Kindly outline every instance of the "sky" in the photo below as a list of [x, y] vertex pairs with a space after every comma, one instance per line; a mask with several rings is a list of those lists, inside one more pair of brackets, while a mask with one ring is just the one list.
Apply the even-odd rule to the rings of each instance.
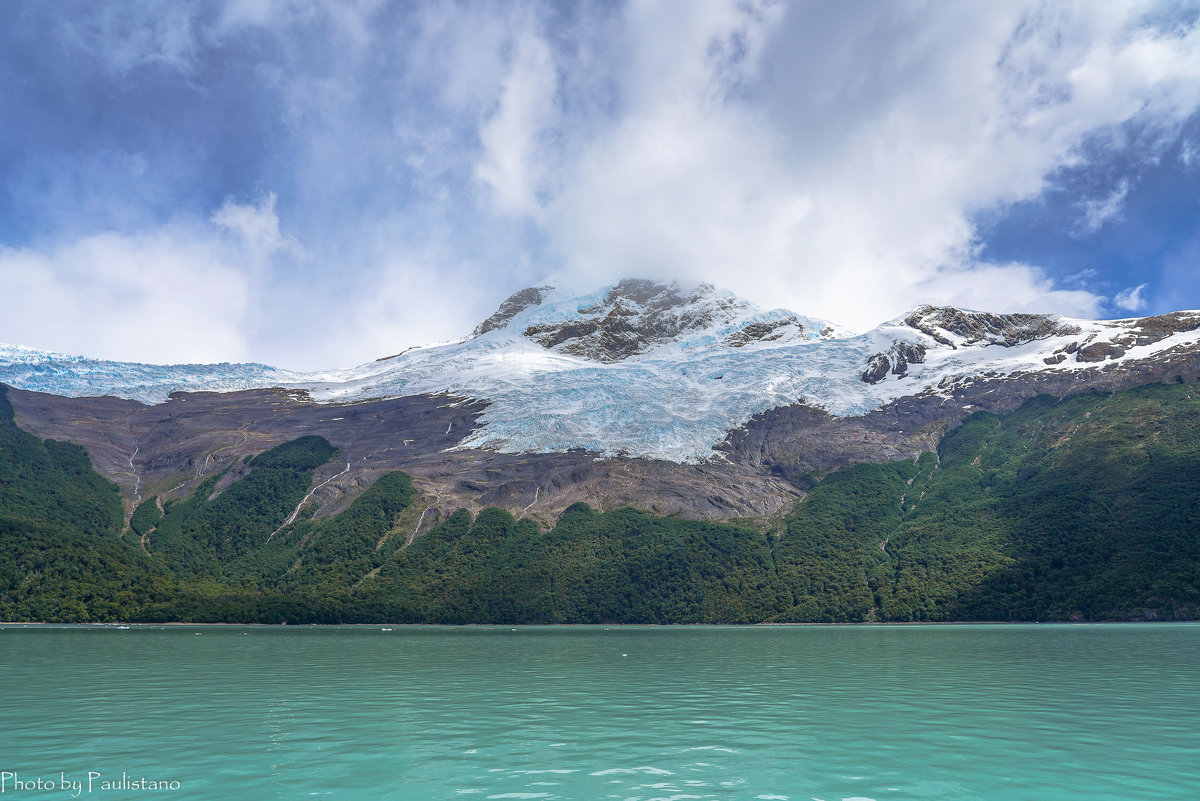
[[592, 289], [625, 277], [712, 282], [767, 308], [782, 307], [864, 331], [921, 303], [1114, 319], [1200, 307], [1200, 3], [1147, 1], [695, 0], [691, 2], [376, 2], [372, 0], [249, 0], [104, 3], [0, 3], [0, 342], [113, 359], [158, 363], [255, 361], [298, 370], [351, 366], [415, 345], [463, 337], [513, 291], [546, 281]]

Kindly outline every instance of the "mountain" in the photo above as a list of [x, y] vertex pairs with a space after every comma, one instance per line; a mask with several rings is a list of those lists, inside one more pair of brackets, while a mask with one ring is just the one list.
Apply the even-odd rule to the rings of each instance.
[[1194, 377], [1200, 367], [1200, 312], [1115, 321], [1074, 320], [1051, 315], [997, 314], [924, 306], [861, 335], [784, 310], [765, 310], [707, 284], [683, 285], [631, 279], [583, 295], [543, 285], [519, 291], [461, 341], [419, 348], [350, 369], [301, 374], [259, 365], [156, 366], [107, 362], [8, 347], [0, 350], [0, 381], [23, 391], [11, 396], [23, 426], [40, 436], [83, 443], [102, 473], [119, 484], [131, 504], [147, 489], [183, 494], [226, 463], [299, 435], [320, 432], [344, 452], [347, 461], [317, 496], [323, 514], [338, 510], [386, 470], [405, 469], [442, 511], [497, 505], [550, 522], [570, 504], [581, 500], [603, 509], [627, 505], [696, 518], [764, 517], [784, 511], [803, 490], [803, 474], [857, 463], [914, 457], [935, 447], [944, 432], [975, 410], [1004, 412], [1041, 393], [1063, 396], [1087, 390], [1113, 391], [1149, 382]]
[[1200, 312], [1106, 322], [923, 306], [863, 334], [784, 310], [764, 310], [713, 286], [629, 279], [585, 294], [545, 285], [520, 290], [461, 340], [406, 351], [349, 369], [300, 374], [257, 364], [160, 366], [107, 362], [10, 346], [0, 346], [0, 549], [0, 615], [15, 619], [137, 619], [484, 622], [711, 622], [1192, 617], [1200, 616], [1200, 519], [1195, 464], [1200, 463]]

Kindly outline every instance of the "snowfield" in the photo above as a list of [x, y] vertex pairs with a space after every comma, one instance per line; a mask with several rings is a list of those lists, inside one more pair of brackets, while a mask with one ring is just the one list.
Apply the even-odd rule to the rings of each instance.
[[[397, 356], [348, 369], [303, 374], [257, 364], [178, 365], [162, 366], [112, 362], [0, 345], [0, 382], [24, 389], [75, 397], [113, 395], [155, 405], [176, 391], [226, 391], [270, 387], [304, 390], [317, 402], [341, 403], [407, 395], [444, 393], [489, 402], [479, 424], [457, 447], [516, 452], [555, 452], [580, 447], [604, 456], [624, 455], [691, 463], [714, 458], [713, 446], [756, 414], [781, 406], [804, 402], [836, 416], [862, 415], [896, 399], [925, 392], [947, 392], [955, 384], [985, 374], [1079, 370], [1099, 365], [1075, 360], [1078, 346], [1126, 338], [1137, 320], [1092, 321], [1043, 316], [1052, 333], [1010, 346], [988, 338], [973, 339], [935, 325], [940, 310], [923, 307], [860, 335], [784, 310], [762, 310], [723, 291], [700, 285], [685, 288], [688, 301], [664, 310], [615, 294], [613, 286], [583, 295], [542, 287], [539, 302], [501, 306], [515, 313], [489, 318], [498, 327], [454, 342], [411, 349]], [[546, 347], [524, 332], [550, 329], [560, 337], [602, 321], [618, 332], [653, 326], [665, 315], [686, 329], [661, 341], [645, 341], [643, 351], [610, 363], [577, 353], [611, 339], [602, 327], [587, 340], [577, 337]], [[896, 342], [924, 348], [924, 361], [908, 363], [906, 375], [888, 374], [872, 385], [861, 378], [873, 355], [887, 353]], [[1129, 346], [1103, 364], [1135, 360], [1200, 341], [1200, 328], [1168, 334], [1153, 343]], [[768, 332], [766, 337], [732, 340], [748, 330]], [[1045, 361], [1073, 346], [1057, 365]], [[912, 319], [934, 320], [915, 328]], [[968, 318], [979, 313], [948, 310]]]

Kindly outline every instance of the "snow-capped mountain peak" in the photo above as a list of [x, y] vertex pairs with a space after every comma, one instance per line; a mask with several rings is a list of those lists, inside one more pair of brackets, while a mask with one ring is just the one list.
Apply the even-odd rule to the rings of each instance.
[[764, 311], [753, 304], [710, 284], [667, 283], [643, 279], [625, 279], [598, 292], [579, 295], [547, 285], [527, 288], [512, 295], [472, 333], [477, 337], [493, 333], [493, 339], [512, 339], [519, 336], [553, 352], [579, 357], [590, 361], [611, 364], [639, 357], [664, 346], [674, 345], [684, 349], [719, 346], [739, 348], [756, 343], [785, 343], [832, 337], [837, 329], [825, 321], [808, 318], [780, 309]]
[[519, 453], [584, 449], [605, 456], [626, 455], [675, 461], [714, 459], [714, 447], [756, 415], [781, 406], [804, 404], [838, 417], [863, 415], [897, 399], [919, 395], [950, 396], [973, 381], [1139, 369], [1153, 359], [1200, 353], [1200, 312], [1182, 312], [1136, 320], [1091, 321], [1036, 314], [999, 314], [925, 305], [863, 334], [854, 335], [828, 323], [780, 309], [764, 310], [715, 286], [629, 279], [589, 292], [575, 292], [546, 283], [513, 294], [469, 336], [454, 342], [415, 348], [351, 369], [297, 375], [262, 365], [209, 365], [159, 366], [108, 362], [14, 348], [0, 349], [0, 381], [21, 388], [71, 396], [114, 395], [159, 404], [177, 389], [222, 391], [277, 386], [300, 390], [317, 402], [354, 402], [378, 398], [441, 394], [486, 401], [486, 410], [456, 447]]

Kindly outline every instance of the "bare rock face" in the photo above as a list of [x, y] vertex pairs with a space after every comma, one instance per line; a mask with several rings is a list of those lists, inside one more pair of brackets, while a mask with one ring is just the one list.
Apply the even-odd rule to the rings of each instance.
[[1200, 315], [1192, 312], [1175, 312], [1151, 317], [1120, 321], [1111, 324], [1119, 330], [1116, 335], [1105, 341], [1094, 341], [1095, 334], [1081, 341], [1072, 342], [1044, 360], [1048, 364], [1059, 364], [1066, 360], [1067, 356], [1074, 355], [1076, 363], [1098, 363], [1124, 356], [1131, 348], [1155, 344], [1175, 334], [1188, 332], [1200, 328]]
[[891, 365], [887, 356], [883, 353], [877, 353], [868, 359], [867, 368], [860, 377], [863, 382], [871, 384], [877, 383], [885, 379]]
[[907, 375], [908, 365], [923, 363], [927, 353], [926, 347], [918, 343], [910, 343], [896, 340], [887, 351], [876, 354], [869, 359], [866, 371], [859, 377], [864, 383], [875, 384], [885, 379], [889, 371], [894, 375], [901, 378]]
[[960, 338], [960, 344], [992, 344], [1010, 347], [1049, 337], [1076, 333], [1080, 330], [1049, 315], [1029, 314], [999, 314], [969, 311], [950, 307], [920, 306], [904, 319], [907, 325], [931, 337], [940, 344], [954, 348], [958, 346], [948, 334]]
[[768, 342], [780, 340], [789, 335], [795, 336], [803, 335], [805, 328], [798, 318], [793, 316], [777, 320], [751, 323], [731, 334], [724, 340], [724, 344], [730, 347], [743, 347], [754, 342]]
[[537, 305], [543, 301], [545, 293], [554, 288], [549, 286], [524, 288], [503, 301], [497, 311], [483, 321], [473, 332], [472, 336], [478, 336], [504, 327], [518, 314], [530, 306]]
[[1174, 312], [1172, 313], [1133, 320], [1129, 330], [1129, 335], [1121, 340], [1127, 347], [1141, 346], [1158, 342], [1174, 334], [1190, 331], [1200, 328], [1200, 315], [1187, 312]]
[[752, 466], [778, 476], [802, 490], [809, 486], [805, 477], [810, 472], [832, 470], [859, 462], [888, 461], [914, 457], [937, 446], [945, 416], [926, 408], [938, 409], [940, 399], [923, 398], [906, 404], [894, 404], [864, 417], [837, 418], [820, 409], [801, 404], [778, 408], [755, 416], [744, 426], [731, 432], [718, 448], [732, 463]]
[[1090, 363], [1101, 362], [1109, 358], [1118, 358], [1126, 353], [1125, 349], [1112, 342], [1098, 342], [1080, 348], [1076, 353], [1075, 358], [1076, 362]]
[[1200, 315], [1186, 312], [1173, 313], [1121, 322], [1127, 330], [1114, 337], [1111, 343], [1082, 344], [1075, 359], [1082, 362], [1095, 362], [1122, 356], [1130, 348], [1154, 344], [1175, 334], [1191, 331], [1200, 328]]
[[578, 318], [557, 323], [529, 326], [523, 334], [548, 349], [606, 363], [615, 363], [645, 352], [658, 344], [672, 340], [687, 332], [705, 329], [716, 323], [732, 321], [745, 304], [735, 298], [718, 294], [712, 285], [702, 284], [691, 290], [644, 279], [626, 279], [614, 286], [598, 304], [578, 309]]
[[71, 398], [12, 389], [8, 391], [19, 426], [38, 436], [75, 442], [86, 447], [98, 472], [115, 482], [132, 504], [150, 496], [184, 497], [207, 477], [234, 467], [246, 457], [306, 434], [321, 434], [341, 451], [327, 467], [335, 474], [350, 464], [346, 479], [366, 481], [359, 491], [384, 472], [451, 448], [469, 433], [487, 404], [445, 396], [416, 396], [340, 405], [312, 403], [305, 393], [275, 389], [222, 393], [174, 393], [166, 404], [149, 405], [113, 398]]
[[462, 507], [474, 513], [489, 505], [551, 525], [570, 504], [582, 501], [602, 510], [631, 505], [659, 514], [698, 519], [765, 517], [782, 512], [801, 492], [780, 477], [748, 466], [728, 463], [698, 465], [628, 458], [602, 459], [584, 450], [545, 454], [507, 454], [456, 447], [471, 432], [487, 403], [448, 396], [413, 396], [345, 404], [314, 404], [304, 393], [281, 390], [255, 390], [233, 393], [175, 393], [169, 402], [152, 406], [115, 398], [73, 398], [8, 389], [19, 426], [37, 436], [75, 442], [86, 447], [97, 470], [120, 487], [129, 514], [140, 501], [157, 494], [164, 500], [185, 497], [207, 478], [225, 472], [227, 484], [239, 473], [246, 458], [305, 434], [320, 434], [339, 449], [331, 461], [318, 470], [313, 483], [322, 487], [310, 500], [318, 517], [339, 513], [384, 473], [406, 470], [432, 514], [426, 516], [428, 525]]

